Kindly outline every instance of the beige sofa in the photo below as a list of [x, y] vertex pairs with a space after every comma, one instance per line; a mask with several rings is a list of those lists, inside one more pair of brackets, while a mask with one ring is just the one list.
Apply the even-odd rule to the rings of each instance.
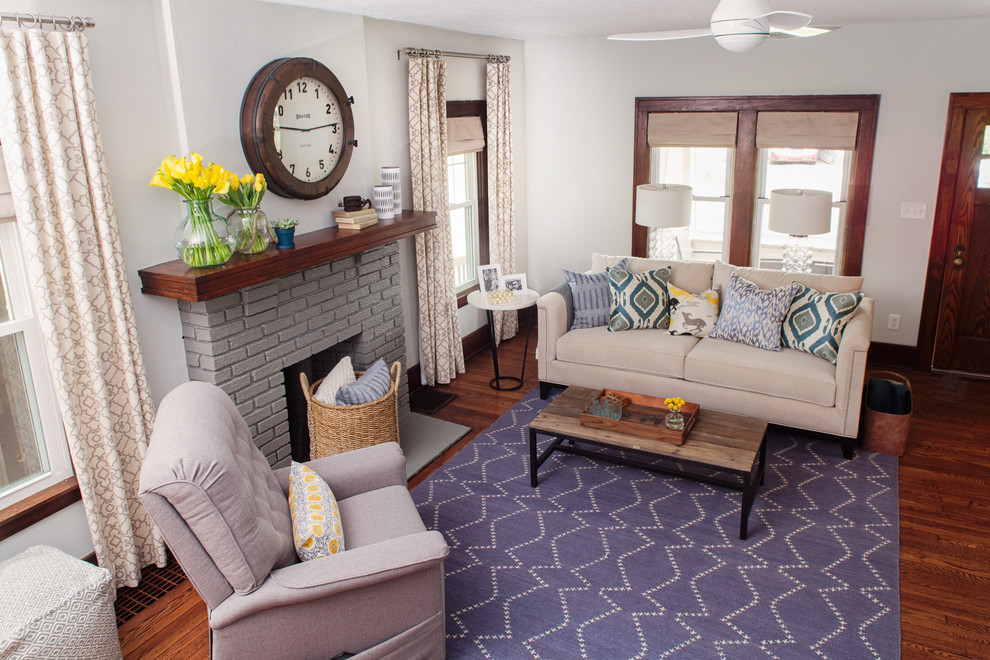
[[[644, 329], [610, 333], [606, 327], [569, 330], [573, 317], [570, 290], [566, 282], [537, 300], [539, 326], [538, 367], [542, 398], [548, 397], [551, 387], [573, 385], [609, 388], [657, 396], [677, 396], [716, 410], [765, 417], [775, 424], [837, 436], [847, 458], [851, 456], [858, 429], [867, 355], [871, 338], [874, 301], [865, 296], [842, 334], [837, 365], [811, 354], [784, 347], [780, 353], [718, 339], [669, 334], [662, 330]], [[771, 288], [797, 281], [821, 292], [859, 292], [863, 278], [812, 274], [795, 274], [772, 270], [737, 267], [722, 263], [661, 261], [629, 257], [628, 269], [636, 273], [670, 264], [670, 283], [695, 294], [715, 287], [722, 297], [734, 272], [764, 288]], [[613, 266], [623, 257], [593, 255], [591, 273]]]

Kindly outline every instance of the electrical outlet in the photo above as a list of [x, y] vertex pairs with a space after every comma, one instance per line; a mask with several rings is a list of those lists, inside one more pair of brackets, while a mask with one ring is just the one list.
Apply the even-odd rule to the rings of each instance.
[[926, 218], [927, 210], [927, 204], [919, 202], [902, 202], [900, 217], [903, 219], [914, 219], [923, 220]]
[[901, 314], [890, 314], [888, 318], [888, 322], [887, 327], [888, 330], [897, 331], [900, 329], [901, 318]]

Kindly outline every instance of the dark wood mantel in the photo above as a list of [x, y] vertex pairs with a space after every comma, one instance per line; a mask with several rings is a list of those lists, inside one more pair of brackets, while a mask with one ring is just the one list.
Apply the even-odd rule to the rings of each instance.
[[382, 220], [376, 225], [360, 231], [342, 231], [335, 227], [296, 235], [294, 249], [280, 250], [271, 245], [265, 252], [253, 255], [235, 254], [225, 265], [209, 268], [191, 268], [179, 259], [139, 270], [142, 286], [142, 293], [195, 302], [211, 299], [331, 261], [356, 254], [430, 230], [436, 225], [436, 213], [421, 211], [406, 211], [392, 220]]

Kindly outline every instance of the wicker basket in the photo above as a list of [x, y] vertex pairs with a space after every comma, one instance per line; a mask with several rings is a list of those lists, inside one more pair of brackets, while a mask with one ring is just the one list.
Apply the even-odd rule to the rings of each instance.
[[[328, 405], [316, 399], [314, 395], [323, 379], [316, 380], [311, 386], [304, 372], [300, 374], [300, 380], [307, 403], [310, 438], [310, 460], [386, 442], [399, 440], [397, 391], [401, 370], [401, 363], [397, 360], [390, 368], [391, 384], [388, 392], [381, 398], [373, 402], [346, 406]], [[359, 377], [364, 372], [356, 371], [355, 375]]]

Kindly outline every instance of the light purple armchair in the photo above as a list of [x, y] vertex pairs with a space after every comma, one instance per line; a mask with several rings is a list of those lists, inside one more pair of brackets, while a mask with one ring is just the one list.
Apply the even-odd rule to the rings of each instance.
[[310, 462], [309, 466], [326, 480], [338, 498], [347, 550], [337, 555], [301, 563], [295, 555], [288, 504], [288, 468], [272, 471], [232, 401], [218, 387], [194, 381], [180, 385], [162, 401], [140, 479], [140, 498], [161, 530], [171, 551], [208, 606], [213, 658], [331, 658], [346, 652], [360, 658], [438, 658], [444, 656], [444, 559], [449, 551], [441, 533], [426, 530], [405, 485], [404, 457], [397, 444], [390, 442]]

